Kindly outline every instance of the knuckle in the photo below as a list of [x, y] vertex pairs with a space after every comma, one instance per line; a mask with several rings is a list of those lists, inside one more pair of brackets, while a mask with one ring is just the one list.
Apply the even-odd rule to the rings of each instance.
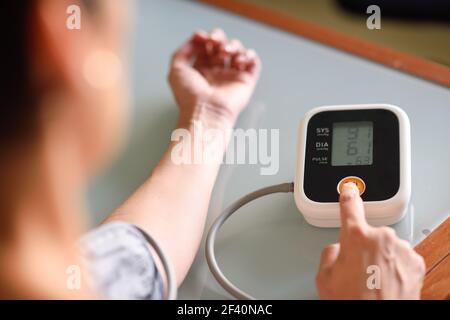
[[411, 245], [408, 241], [401, 239], [399, 239], [398, 242], [399, 247], [402, 249], [409, 251], [409, 250], [413, 250]]
[[395, 230], [389, 227], [382, 227], [378, 229], [380, 237], [381, 237], [386, 241], [393, 242], [397, 240], [398, 239], [396, 234]]
[[413, 258], [414, 264], [420, 274], [424, 275], [426, 271], [426, 266], [424, 258], [420, 255], [413, 251]]
[[241, 41], [238, 39], [234, 38], [229, 41], [238, 47], [242, 47], [243, 45]]
[[364, 238], [366, 237], [366, 233], [364, 229], [359, 225], [353, 225], [348, 228], [348, 230], [349, 236], [355, 238]]

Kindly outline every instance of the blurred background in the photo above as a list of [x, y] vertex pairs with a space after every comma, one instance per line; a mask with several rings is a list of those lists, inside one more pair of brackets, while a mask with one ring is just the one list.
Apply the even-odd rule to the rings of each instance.
[[[262, 6], [291, 15], [349, 35], [417, 56], [445, 65], [450, 66], [450, 1], [445, 0], [308, 0], [239, 0]], [[368, 15], [366, 11], [367, 7], [375, 4], [381, 7], [381, 30], [370, 30], [365, 26]]]

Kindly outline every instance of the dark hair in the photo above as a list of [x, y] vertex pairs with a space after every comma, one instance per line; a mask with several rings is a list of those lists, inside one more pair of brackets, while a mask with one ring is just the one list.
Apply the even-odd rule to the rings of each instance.
[[2, 66], [0, 80], [0, 141], [2, 142], [14, 139], [30, 130], [32, 121], [35, 115], [35, 111], [31, 105], [32, 97], [29, 78], [28, 40], [29, 22], [29, 15], [34, 1], [26, 0], [3, 1], [0, 2], [0, 29], [4, 31], [2, 39], [2, 48], [0, 51], [0, 62]]

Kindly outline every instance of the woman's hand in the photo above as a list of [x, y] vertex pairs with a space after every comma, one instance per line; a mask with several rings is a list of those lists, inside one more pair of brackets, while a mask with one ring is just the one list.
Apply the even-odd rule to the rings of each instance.
[[363, 203], [359, 195], [358, 190], [354, 184], [350, 183], [344, 186], [340, 199], [342, 226], [339, 244], [334, 244], [324, 249], [317, 278], [317, 285], [321, 299], [419, 299], [425, 272], [425, 266], [423, 258], [415, 252], [407, 241], [399, 239], [391, 228], [386, 227], [376, 228], [369, 226], [365, 219]]
[[215, 29], [209, 34], [198, 32], [175, 53], [172, 59], [169, 81], [180, 109], [180, 117], [189, 121], [193, 119], [203, 119], [224, 120], [233, 125], [240, 113], [248, 104], [260, 74], [261, 63], [256, 53], [252, 50], [248, 50], [237, 40], [228, 40], [224, 32], [219, 29]]

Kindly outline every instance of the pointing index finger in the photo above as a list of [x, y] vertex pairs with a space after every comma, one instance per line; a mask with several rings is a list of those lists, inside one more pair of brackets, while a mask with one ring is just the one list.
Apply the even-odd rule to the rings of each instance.
[[342, 188], [339, 201], [340, 203], [340, 209], [342, 229], [341, 230], [342, 233], [346, 233], [350, 227], [359, 227], [363, 230], [367, 228], [368, 226], [365, 216], [363, 202], [359, 194], [359, 190], [355, 184], [350, 182], [345, 184]]

